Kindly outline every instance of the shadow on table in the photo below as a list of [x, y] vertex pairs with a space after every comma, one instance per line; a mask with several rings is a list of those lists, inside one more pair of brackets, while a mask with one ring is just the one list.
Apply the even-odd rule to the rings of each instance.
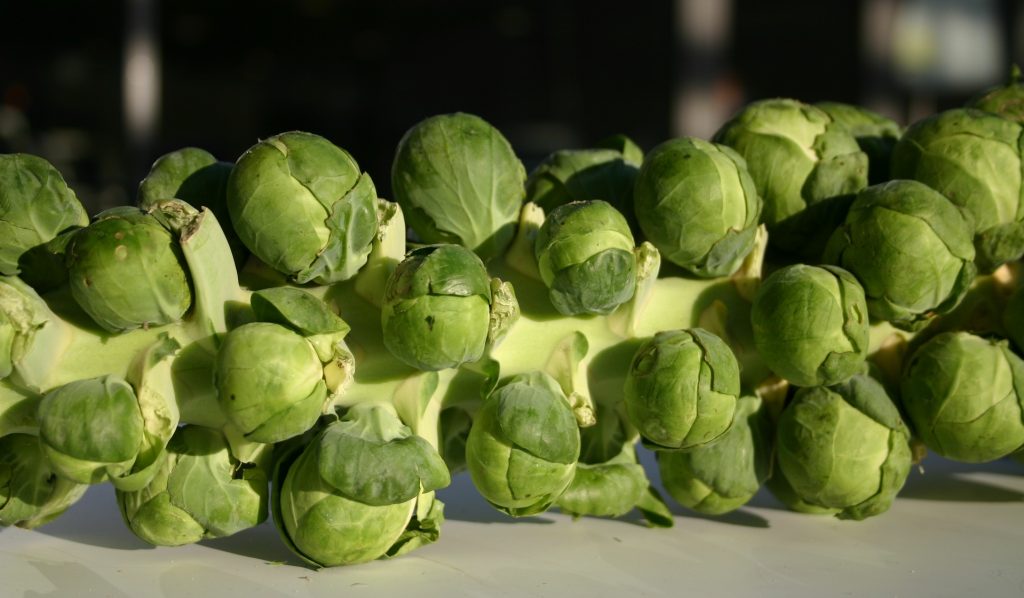
[[453, 477], [451, 485], [437, 492], [437, 495], [445, 505], [445, 519], [450, 520], [476, 523], [501, 524], [553, 524], [552, 520], [540, 516], [512, 517], [498, 510], [492, 506], [477, 492], [468, 474], [462, 473]]

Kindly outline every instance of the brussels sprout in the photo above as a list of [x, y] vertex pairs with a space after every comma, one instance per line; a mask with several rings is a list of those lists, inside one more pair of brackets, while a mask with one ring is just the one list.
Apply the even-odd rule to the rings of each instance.
[[967, 107], [974, 108], [998, 115], [1019, 124], [1024, 125], [1024, 86], [1021, 82], [1021, 71], [1018, 65], [1013, 65], [1008, 82], [1004, 85], [995, 86], [984, 91], [967, 103]]
[[992, 341], [964, 332], [947, 332], [934, 337], [919, 347], [906, 364], [901, 382], [901, 400], [915, 434], [933, 451], [950, 459], [975, 463], [992, 461], [1024, 448], [1024, 362], [1011, 351], [1005, 341]]
[[46, 393], [38, 408], [39, 432], [44, 452], [56, 471], [72, 481], [86, 484], [97, 483], [107, 477], [117, 477], [125, 475], [130, 471], [143, 442], [144, 422], [135, 392], [127, 382], [113, 375], [69, 383]]
[[197, 542], [202, 539], [224, 537], [255, 526], [265, 520], [267, 515], [268, 476], [264, 456], [257, 462], [242, 462], [232, 454], [227, 439], [218, 431], [198, 426], [184, 426], [175, 433], [161, 459], [156, 475], [147, 486], [135, 491], [117, 491], [117, 501], [124, 520], [134, 534], [151, 545], [176, 546]]
[[289, 452], [277, 463], [274, 479], [273, 509], [275, 522], [283, 539], [296, 554], [315, 566], [331, 566], [360, 563], [399, 553], [436, 540], [442, 516], [441, 503], [424, 493], [447, 486], [450, 482], [448, 470], [434, 448], [403, 425], [394, 413], [383, 406], [362, 404], [351, 409], [342, 420], [330, 424], [302, 450]]
[[635, 199], [636, 216], [644, 234], [667, 259], [700, 276], [715, 277], [732, 274], [752, 248], [761, 211], [761, 200], [747, 171], [745, 160], [729, 147], [687, 137], [668, 141], [653, 149], [646, 157], [637, 180]]
[[399, 141], [391, 172], [392, 192], [404, 211], [409, 224], [420, 238], [427, 243], [454, 243], [471, 249], [486, 261], [502, 253], [511, 241], [524, 197], [525, 170], [509, 143], [498, 130], [479, 117], [464, 112], [430, 117], [411, 128]]
[[235, 231], [249, 250], [261, 260], [299, 283], [314, 282], [326, 284], [349, 279], [365, 264], [377, 231], [377, 197], [375, 188], [369, 176], [360, 172], [355, 160], [345, 151], [322, 137], [308, 133], [294, 131], [280, 134], [262, 141], [247, 150], [238, 160], [228, 180], [227, 205]]
[[751, 320], [755, 345], [762, 359], [776, 374], [799, 386], [833, 385], [845, 380], [860, 370], [867, 356], [869, 323], [864, 289], [848, 271], [832, 266], [812, 266], [797, 264], [780, 269], [765, 279], [754, 298], [751, 314]]
[[749, 104], [715, 134], [714, 141], [732, 147], [744, 158], [750, 175], [763, 202], [762, 220], [768, 226], [772, 244], [783, 250], [817, 259], [833, 229], [842, 221], [853, 194], [868, 184], [868, 157], [859, 148], [852, 134], [820, 109], [789, 99], [769, 99]]
[[951, 202], [925, 185], [914, 181], [898, 180], [868, 188], [860, 192], [852, 205], [845, 222], [833, 235], [825, 251], [824, 260], [842, 267], [854, 274], [863, 286], [870, 315], [874, 318], [889, 321], [901, 328], [916, 329], [925, 325], [933, 316], [949, 311], [959, 303], [974, 279], [976, 272], [971, 226]]
[[259, 322], [247, 323], [231, 331], [218, 352], [214, 376], [221, 408], [227, 418], [251, 441], [265, 443], [278, 442], [303, 433], [312, 428], [321, 414], [328, 412], [352, 374], [353, 359], [343, 340], [349, 329], [348, 325], [312, 295], [296, 288], [283, 287], [255, 292], [252, 298], [252, 307]]
[[474, 484], [483, 497], [496, 508], [514, 517], [532, 515], [546, 510], [572, 482], [580, 452], [580, 435], [576, 420], [564, 394], [553, 378], [541, 371], [513, 376], [496, 388], [484, 401], [474, 420], [466, 445], [467, 466]]
[[607, 314], [632, 297], [636, 284], [636, 258], [634, 254], [635, 244], [626, 219], [607, 202], [599, 200], [574, 202], [560, 206], [548, 215], [536, 236], [534, 249], [541, 277], [548, 289], [551, 302], [562, 315]]
[[496, 341], [518, 317], [518, 307], [510, 286], [490, 278], [482, 261], [470, 251], [457, 245], [433, 245], [414, 250], [396, 268], [386, 283], [381, 316], [384, 344], [393, 355], [409, 366], [423, 370], [439, 370], [478, 360], [482, 356], [487, 343]]
[[526, 181], [526, 200], [537, 204], [547, 212], [571, 202], [598, 199], [606, 201], [626, 216], [633, 212], [633, 189], [640, 164], [631, 163], [621, 152], [614, 149], [560, 150], [546, 157], [530, 174]]
[[56, 388], [44, 394], [36, 411], [43, 450], [53, 467], [60, 475], [78, 483], [89, 484], [108, 478], [120, 489], [135, 490], [147, 485], [155, 473], [162, 454], [178, 424], [179, 416], [171, 373], [172, 357], [180, 347], [176, 341], [163, 335], [139, 353], [127, 373], [128, 381], [112, 375], [75, 381]]
[[60, 173], [44, 159], [26, 154], [0, 154], [0, 274], [11, 276], [19, 274], [25, 254], [51, 240], [63, 231], [88, 224], [88, 216], [73, 191], [68, 188]]
[[902, 133], [902, 129], [895, 121], [862, 107], [836, 102], [819, 102], [813, 105], [828, 114], [834, 122], [845, 127], [855, 138], [861, 150], [868, 156], [869, 164], [868, 176], [870, 184], [874, 185], [890, 180], [889, 174], [892, 150]]
[[893, 177], [920, 181], [944, 195], [973, 219], [977, 263], [982, 271], [989, 271], [1004, 262], [1019, 258], [1024, 251], [1024, 204], [1021, 200], [1022, 189], [1020, 140], [1023, 126], [997, 116], [974, 109], [953, 109], [917, 122], [909, 128], [894, 149], [892, 167]]
[[53, 520], [81, 497], [88, 486], [76, 483], [55, 474], [46, 459], [38, 437], [26, 434], [12, 434], [0, 437], [0, 526], [15, 525], [26, 528], [33, 528]]
[[716, 441], [731, 427], [740, 391], [739, 366], [729, 346], [717, 336], [700, 328], [660, 332], [641, 346], [633, 357], [624, 387], [625, 406], [629, 420], [637, 429], [648, 446], [657, 450], [693, 449]]
[[857, 375], [840, 385], [800, 389], [779, 418], [777, 433], [778, 463], [782, 473], [801, 500], [822, 507], [839, 509], [838, 518], [859, 520], [885, 512], [905, 482], [911, 468], [910, 434], [897, 409], [880, 384], [867, 375]]
[[[145, 210], [153, 208], [158, 202], [171, 198], [177, 198], [193, 206], [209, 208], [219, 222], [226, 223], [230, 222], [227, 204], [227, 190], [228, 180], [234, 165], [229, 162], [217, 161], [213, 155], [201, 148], [187, 147], [166, 154], [157, 159], [139, 186], [138, 193], [138, 205]], [[240, 262], [246, 255], [245, 248], [231, 227], [227, 227], [224, 231], [236, 260]]]
[[773, 451], [772, 442], [773, 426], [759, 397], [743, 396], [737, 402], [733, 423], [730, 428], [717, 442], [687, 451], [657, 453], [660, 475], [665, 489], [675, 500], [684, 506], [705, 514], [718, 515], [733, 511], [750, 501], [771, 473]]
[[72, 295], [81, 308], [101, 327], [114, 332], [140, 327], [167, 324], [180, 319], [192, 304], [191, 279], [180, 248], [172, 233], [155, 218], [135, 208], [121, 207], [102, 212], [88, 227], [77, 232], [70, 241], [66, 257]]

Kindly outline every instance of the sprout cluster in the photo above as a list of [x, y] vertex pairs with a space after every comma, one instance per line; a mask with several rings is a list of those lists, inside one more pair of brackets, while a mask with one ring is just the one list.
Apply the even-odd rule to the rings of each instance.
[[[462, 468], [484, 500], [505, 515], [524, 518], [555, 508], [572, 517], [620, 517], [636, 510], [649, 526], [670, 527], [676, 519], [657, 488], [688, 509], [714, 517], [742, 508], [765, 486], [792, 510], [857, 520], [889, 509], [925, 448], [951, 460], [983, 462], [1024, 453], [1024, 285], [1020, 276], [1024, 239], [1019, 121], [1012, 120], [1019, 82], [906, 128], [858, 106], [779, 99], [752, 102], [710, 140], [670, 138], [645, 153], [625, 135], [549, 155], [528, 176], [507, 138], [479, 116], [459, 113], [429, 117], [399, 139], [390, 174], [396, 202], [385, 200], [349, 152], [317, 134], [294, 131], [264, 139], [228, 163], [194, 147], [160, 156], [139, 188], [137, 202], [88, 217], [56, 169], [40, 157], [0, 155], [0, 525], [39, 526], [69, 510], [90, 484], [112, 483], [125, 524], [142, 542], [175, 546], [238, 533], [272, 516], [282, 541], [306, 564], [321, 568], [396, 557], [441, 538], [444, 489]], [[658, 475], [641, 465], [640, 450], [655, 451]]]

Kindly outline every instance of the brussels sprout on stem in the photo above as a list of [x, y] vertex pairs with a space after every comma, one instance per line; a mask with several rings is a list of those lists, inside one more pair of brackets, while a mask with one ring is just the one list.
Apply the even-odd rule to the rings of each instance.
[[392, 188], [395, 199], [402, 207], [409, 224], [422, 241], [433, 244], [445, 243], [458, 244], [475, 252], [486, 261], [503, 253], [511, 241], [524, 196], [525, 170], [509, 143], [499, 131], [478, 116], [462, 113], [455, 113], [430, 117], [412, 127], [399, 141], [391, 171]]
[[632, 297], [636, 283], [636, 270], [635, 243], [625, 218], [608, 203], [600, 200], [592, 200], [569, 203], [558, 207], [547, 216], [535, 239], [535, 253], [541, 278], [549, 290], [549, 298], [556, 309], [563, 315], [608, 314]]
[[300, 283], [314, 282], [326, 284], [349, 279], [365, 264], [377, 231], [377, 194], [371, 178], [360, 170], [352, 156], [323, 137], [293, 130], [265, 139], [247, 150], [238, 160], [228, 180], [227, 206], [235, 230], [248, 249], [262, 261]]
[[[84, 208], [58, 171], [44, 159], [26, 154], [0, 154], [0, 274], [7, 276], [19, 275], [25, 265], [24, 259], [32, 259], [33, 253], [63, 232], [88, 225], [88, 217]], [[48, 282], [43, 275], [41, 282]]]
[[303, 449], [297, 448], [283, 454], [275, 467], [272, 507], [275, 523], [286, 544], [305, 561], [318, 567], [354, 564], [399, 554], [437, 539], [444, 506], [433, 497], [433, 491], [448, 485], [450, 480], [447, 468], [433, 447], [402, 424], [393, 410], [383, 404], [362, 404], [352, 407], [343, 418], [328, 425]]
[[124, 520], [133, 533], [143, 540], [154, 545], [175, 546], [197, 542], [202, 539], [224, 537], [255, 526], [267, 517], [269, 445], [251, 456], [249, 461], [242, 461], [232, 453], [229, 442], [221, 432], [200, 426], [184, 426], [176, 431], [160, 460], [154, 477], [145, 487], [131, 491], [117, 490], [117, 500]]
[[708, 277], [726, 276], [733, 273], [753, 247], [762, 205], [761, 199], [747, 170], [745, 160], [730, 147], [688, 137], [668, 141], [654, 148], [646, 157], [637, 179], [635, 213], [644, 235], [655, 245], [665, 258], [699, 276]]
[[911, 467], [910, 434], [896, 407], [879, 383], [866, 375], [857, 375], [842, 384], [801, 389], [782, 413], [777, 430], [778, 461], [782, 475], [800, 500], [823, 508], [838, 509], [838, 518], [859, 520], [885, 512], [905, 482]]

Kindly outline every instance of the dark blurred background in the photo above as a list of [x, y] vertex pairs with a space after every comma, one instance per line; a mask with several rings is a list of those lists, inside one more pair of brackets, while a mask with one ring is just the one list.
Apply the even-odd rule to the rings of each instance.
[[133, 201], [138, 182], [158, 155], [188, 145], [202, 146], [223, 160], [233, 160], [259, 138], [295, 128], [320, 133], [351, 152], [374, 179], [382, 195], [389, 196], [389, 169], [394, 148], [406, 128], [436, 112], [468, 111], [483, 116], [507, 136], [529, 169], [553, 149], [587, 146], [611, 134], [626, 133], [647, 149], [671, 136], [709, 136], [746, 101], [782, 95], [810, 102], [828, 99], [862, 104], [905, 123], [964, 101], [980, 89], [1004, 79], [1012, 62], [1024, 59], [1024, 0], [875, 0], [766, 2], [757, 0], [678, 0], [647, 2], [508, 0], [346, 2], [323, 0], [225, 2], [190, 0], [97, 0], [93, 2], [38, 0], [0, 3], [5, 32], [0, 41], [0, 152], [34, 152], [58, 166], [91, 211]]

